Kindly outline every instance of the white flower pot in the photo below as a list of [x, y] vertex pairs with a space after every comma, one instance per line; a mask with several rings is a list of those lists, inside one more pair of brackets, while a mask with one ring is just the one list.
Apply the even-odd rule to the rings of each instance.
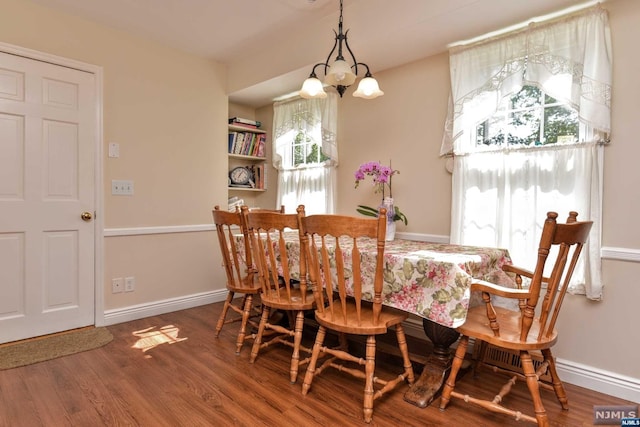
[[393, 202], [393, 198], [385, 197], [383, 201], [382, 206], [386, 209], [387, 213], [387, 218], [386, 233], [385, 240], [390, 241], [394, 240], [395, 236], [396, 226], [394, 219], [395, 213]]

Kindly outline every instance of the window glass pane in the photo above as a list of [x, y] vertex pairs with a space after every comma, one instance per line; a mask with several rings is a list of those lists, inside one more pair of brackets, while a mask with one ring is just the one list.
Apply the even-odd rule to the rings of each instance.
[[496, 115], [487, 120], [477, 127], [477, 133], [476, 131], [477, 138], [476, 140], [478, 145], [498, 146], [504, 144], [504, 136], [506, 129], [506, 121], [504, 116]]
[[549, 144], [559, 142], [574, 142], [578, 141], [579, 131], [578, 116], [576, 111], [561, 105], [544, 108], [544, 135], [543, 144]]
[[301, 130], [297, 135], [291, 146], [292, 148], [292, 158], [293, 162], [292, 166], [298, 166], [308, 164], [314, 164], [323, 162], [330, 159], [324, 154], [318, 144], [312, 143], [312, 139]]
[[508, 144], [534, 144], [539, 140], [540, 130], [540, 109], [535, 109], [511, 113], [507, 131], [508, 137]]
[[530, 108], [535, 107], [540, 105], [541, 91], [537, 87], [533, 86], [524, 86], [518, 93], [511, 98], [511, 108], [514, 110]]
[[300, 164], [304, 163], [305, 151], [304, 153], [305, 144], [305, 140], [311, 140], [305, 134], [304, 132], [300, 131], [296, 136], [292, 144], [292, 154], [293, 166], [296, 166]]
[[543, 93], [540, 89], [534, 86], [524, 86], [518, 93], [502, 102], [493, 117], [476, 126], [476, 145], [499, 146], [504, 144], [513, 145], [534, 145], [549, 144], [559, 142], [573, 142], [578, 140], [579, 134], [579, 126], [577, 114], [572, 108]]
[[330, 159], [324, 154], [318, 144], [312, 144], [309, 148], [309, 152], [306, 159], [306, 164], [313, 163], [320, 163]]

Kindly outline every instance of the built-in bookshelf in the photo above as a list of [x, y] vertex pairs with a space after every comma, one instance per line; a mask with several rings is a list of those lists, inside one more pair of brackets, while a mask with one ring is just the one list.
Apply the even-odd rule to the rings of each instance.
[[265, 131], [260, 128], [260, 122], [239, 118], [231, 118], [228, 124], [228, 164], [229, 170], [228, 181], [229, 199], [238, 198], [237, 193], [245, 191], [254, 192], [263, 192], [267, 190], [266, 167], [266, 153], [267, 135]]

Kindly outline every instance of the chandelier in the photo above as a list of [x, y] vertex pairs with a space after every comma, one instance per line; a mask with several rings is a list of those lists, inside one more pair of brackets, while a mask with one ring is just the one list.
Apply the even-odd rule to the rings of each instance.
[[[323, 84], [319, 79], [315, 71], [319, 66], [324, 74], [324, 84], [335, 87], [341, 98], [348, 86], [351, 86], [355, 81], [359, 71], [358, 67], [365, 68], [364, 78], [361, 79], [357, 89], [353, 94], [354, 97], [359, 97], [367, 99], [373, 99], [384, 94], [379, 88], [378, 82], [372, 77], [368, 65], [357, 61], [354, 54], [348, 45], [347, 36], [348, 30], [343, 34], [343, 0], [340, 0], [340, 13], [338, 27], [338, 31], [334, 31], [335, 36], [334, 45], [329, 54], [325, 62], [321, 63], [315, 64], [309, 77], [304, 82], [299, 94], [302, 98], [326, 98], [327, 95], [323, 88]], [[351, 65], [346, 61], [343, 55], [343, 48], [345, 48], [352, 61]], [[337, 54], [333, 63], [330, 63], [331, 58], [337, 48]]]

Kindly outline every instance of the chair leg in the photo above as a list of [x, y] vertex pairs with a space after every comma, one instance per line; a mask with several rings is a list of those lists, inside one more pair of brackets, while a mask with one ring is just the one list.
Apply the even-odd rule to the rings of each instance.
[[326, 330], [323, 326], [319, 326], [319, 327], [314, 344], [310, 362], [307, 367], [302, 387], [302, 394], [305, 395], [307, 394], [311, 386], [314, 377], [316, 366], [317, 360], [321, 351], [326, 334]]
[[539, 389], [538, 378], [536, 374], [530, 354], [526, 351], [520, 351], [520, 356], [523, 372], [526, 379], [526, 383], [532, 397], [536, 419], [538, 423], [538, 426], [545, 427], [549, 427], [549, 421], [540, 396]]
[[263, 335], [270, 316], [270, 307], [263, 305], [261, 318], [259, 324], [257, 333], [254, 339], [250, 357], [250, 363], [254, 363], [258, 355], [262, 342]]
[[251, 294], [245, 294], [243, 304], [243, 311], [240, 329], [237, 339], [237, 344], [236, 355], [239, 355], [244, 342], [248, 320], [251, 314], [252, 309], [253, 299]]
[[349, 345], [347, 337], [348, 336], [344, 333], [340, 332], [338, 337], [339, 341], [339, 346], [338, 348], [343, 351], [348, 353], [349, 351]]
[[300, 348], [302, 340], [303, 329], [304, 323], [304, 311], [297, 311], [295, 317], [294, 340], [293, 353], [292, 353], [290, 373], [290, 381], [293, 385], [296, 382], [297, 378], [300, 360]]
[[550, 349], [543, 349], [542, 352], [545, 360], [548, 361], [548, 366], [549, 374], [551, 375], [553, 387], [557, 398], [562, 407], [563, 410], [569, 410], [567, 395], [562, 382], [558, 376], [554, 359]]
[[376, 342], [374, 335], [369, 335], [366, 342], [365, 363], [365, 378], [364, 401], [363, 405], [364, 419], [365, 423], [369, 423], [372, 422], [374, 394], [374, 380], [375, 364]]
[[478, 367], [484, 364], [486, 358], [486, 354], [488, 347], [487, 342], [480, 340], [476, 340], [474, 345], [478, 346], [477, 356], [472, 365], [473, 374], [474, 378], [478, 376]]
[[396, 335], [398, 343], [398, 346], [402, 355], [403, 360], [404, 372], [407, 378], [408, 384], [413, 384], [415, 380], [413, 369], [410, 359], [409, 354], [406, 338], [402, 325], [399, 324], [395, 326], [396, 331]]
[[444, 385], [442, 392], [440, 406], [440, 410], [444, 410], [450, 400], [452, 391], [454, 390], [457, 375], [463, 363], [467, 347], [468, 347], [469, 337], [463, 335], [460, 340], [453, 359], [450, 373]]
[[227, 297], [223, 306], [222, 311], [218, 319], [216, 327], [216, 331], [215, 336], [218, 337], [224, 325], [227, 313], [229, 308], [231, 304], [231, 302], [234, 296], [234, 292], [229, 291], [227, 295]]

